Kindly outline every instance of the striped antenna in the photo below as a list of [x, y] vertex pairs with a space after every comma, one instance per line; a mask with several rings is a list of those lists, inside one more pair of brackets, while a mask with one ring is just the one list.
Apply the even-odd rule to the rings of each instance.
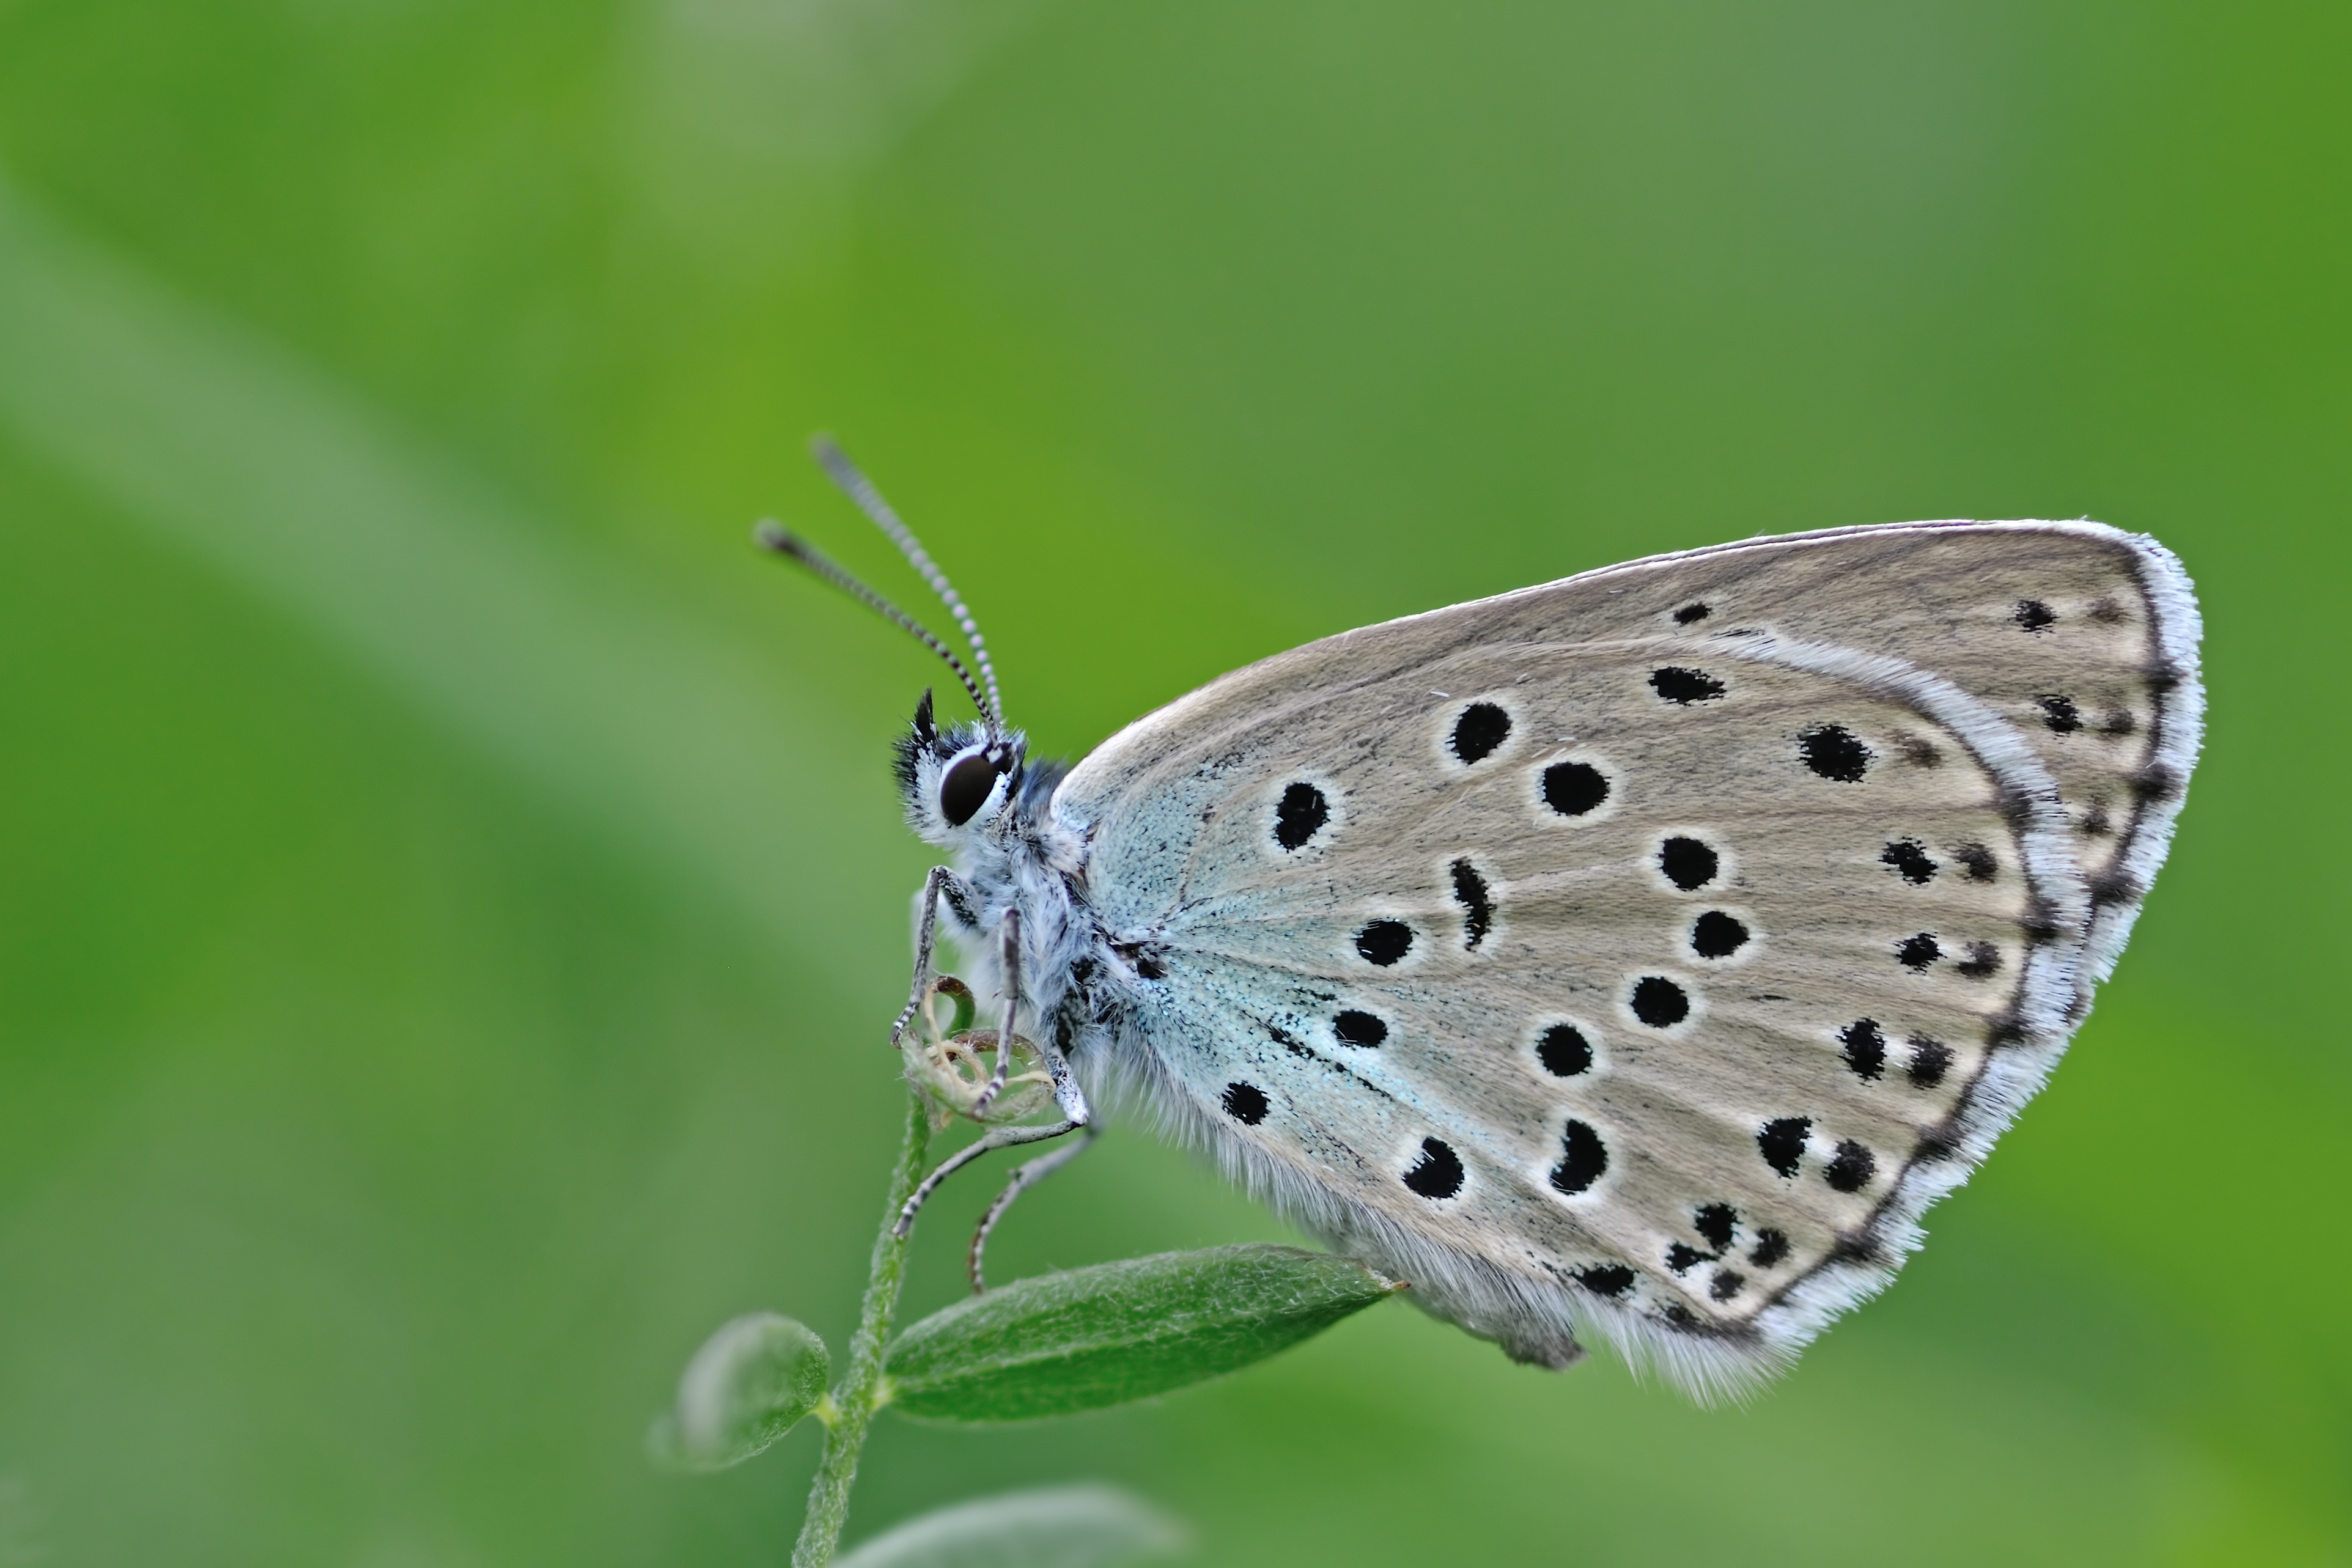
[[772, 520], [761, 520], [753, 529], [753, 540], [761, 548], [789, 559], [861, 601], [923, 643], [950, 667], [993, 733], [1001, 733], [1002, 724], [971, 672], [945, 643], [900, 609], [803, 539]]
[[997, 676], [975, 620], [945, 575], [867, 477], [828, 435], [819, 434], [811, 439], [812, 455], [839, 489], [890, 538], [948, 609], [965, 637], [986, 687], [987, 700], [982, 710], [995, 729], [1003, 728], [1003, 712]]

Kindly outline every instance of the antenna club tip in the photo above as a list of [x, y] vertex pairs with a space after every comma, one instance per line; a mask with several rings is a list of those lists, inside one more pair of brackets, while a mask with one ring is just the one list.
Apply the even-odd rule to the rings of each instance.
[[751, 537], [757, 547], [779, 553], [793, 553], [798, 542], [791, 533], [772, 519], [761, 519], [753, 525]]

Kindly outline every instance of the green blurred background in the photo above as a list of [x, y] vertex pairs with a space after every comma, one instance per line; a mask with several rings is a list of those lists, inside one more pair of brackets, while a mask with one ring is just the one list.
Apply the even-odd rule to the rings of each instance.
[[[2093, 516], [2161, 535], [2198, 576], [2208, 611], [2212, 744], [2140, 936], [2073, 1055], [1900, 1281], [1748, 1408], [1703, 1413], [1606, 1364], [1543, 1375], [1398, 1306], [1223, 1385], [1086, 1421], [989, 1435], [882, 1423], [851, 1531], [1024, 1480], [1111, 1478], [1190, 1518], [1212, 1563], [2352, 1562], [2352, 1265], [2347, 1260], [2345, 514], [2352, 491], [2352, 11], [2337, 4], [1402, 4], [1381, 0], [0, 0], [0, 1564], [713, 1564], [781, 1562], [816, 1451], [812, 1432], [712, 1480], [652, 1473], [637, 1442], [688, 1353], [724, 1316], [773, 1306], [845, 1341], [897, 1122], [884, 1025], [903, 994], [908, 899], [927, 858], [896, 821], [886, 745], [937, 669], [875, 621], [748, 549], [748, 521], [777, 514], [902, 593], [909, 578], [800, 455], [807, 431], [833, 428], [877, 474], [984, 614], [1018, 721], [1069, 754], [1222, 669], [1322, 633], [1652, 551], [1768, 531], [1920, 517]], [[1009, 1223], [1000, 1274], [1281, 1231], [1185, 1158], [1124, 1130]], [[981, 1180], [952, 1188], [921, 1238], [909, 1308], [950, 1301]]]

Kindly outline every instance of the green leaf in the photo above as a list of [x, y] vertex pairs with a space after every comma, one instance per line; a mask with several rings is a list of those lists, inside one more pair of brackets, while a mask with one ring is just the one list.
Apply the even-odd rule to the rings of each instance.
[[748, 1314], [727, 1322], [697, 1351], [681, 1375], [674, 1410], [656, 1418], [647, 1437], [647, 1451], [656, 1463], [677, 1469], [711, 1471], [743, 1462], [772, 1444], [817, 1406], [827, 1390], [830, 1357], [821, 1338], [798, 1322], [772, 1312]]
[[1402, 1288], [1353, 1260], [1277, 1245], [1255, 1244], [1137, 1259], [1029, 1279], [963, 1301], [912, 1325], [889, 1349], [887, 1363], [893, 1403], [915, 1416], [952, 1421], [1006, 1421], [1045, 1417], [1115, 1406], [1227, 1374], [1297, 1343]]
[[837, 1559], [834, 1568], [1097, 1568], [1176, 1554], [1186, 1545], [1186, 1533], [1180, 1524], [1124, 1490], [1102, 1485], [1084, 1485], [1020, 1492], [954, 1505], [904, 1522]]

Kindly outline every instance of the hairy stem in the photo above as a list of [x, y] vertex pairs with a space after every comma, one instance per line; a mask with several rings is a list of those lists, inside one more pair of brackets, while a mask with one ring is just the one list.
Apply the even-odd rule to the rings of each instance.
[[859, 1323], [852, 1341], [847, 1374], [833, 1396], [835, 1412], [828, 1427], [821, 1464], [812, 1483], [805, 1518], [792, 1557], [793, 1568], [821, 1568], [832, 1560], [847, 1516], [849, 1498], [866, 1431], [881, 1400], [885, 1351], [904, 1275], [908, 1239], [894, 1234], [898, 1217], [919, 1183], [929, 1139], [929, 1120], [920, 1095], [908, 1091], [906, 1132], [872, 1257]]

